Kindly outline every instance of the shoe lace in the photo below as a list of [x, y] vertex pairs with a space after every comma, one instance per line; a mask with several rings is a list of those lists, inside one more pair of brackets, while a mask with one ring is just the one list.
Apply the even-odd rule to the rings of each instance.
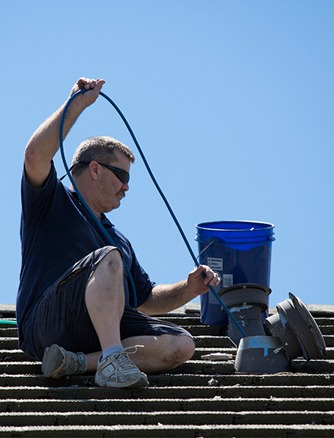
[[138, 348], [144, 348], [144, 345], [133, 345], [135, 346], [131, 346], [124, 348], [124, 351], [123, 352], [129, 355], [134, 354], [137, 352]]
[[129, 356], [136, 353], [138, 350], [138, 348], [144, 348], [144, 346], [142, 345], [133, 345], [135, 346], [131, 346], [124, 348], [124, 350], [118, 353], [114, 356], [116, 360], [117, 364], [118, 371], [122, 370], [123, 372], [130, 371], [137, 369], [136, 365], [130, 360]]
[[83, 368], [84, 357], [83, 353], [77, 353], [69, 352], [67, 351], [64, 358], [64, 362], [67, 368], [67, 373], [72, 374], [76, 373], [77, 372], [82, 368]]

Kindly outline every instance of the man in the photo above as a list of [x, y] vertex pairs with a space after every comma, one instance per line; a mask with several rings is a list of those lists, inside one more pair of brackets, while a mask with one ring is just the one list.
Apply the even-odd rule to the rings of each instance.
[[[27, 354], [42, 361], [42, 370], [45, 376], [53, 378], [95, 371], [95, 383], [100, 386], [113, 387], [148, 386], [147, 374], [161, 372], [177, 366], [192, 357], [195, 346], [191, 335], [180, 327], [160, 321], [150, 316], [171, 311], [207, 291], [208, 285], [217, 286], [221, 279], [208, 267], [203, 265], [193, 270], [186, 279], [175, 284], [158, 285], [152, 282], [139, 263], [129, 241], [110, 223], [105, 214], [119, 207], [122, 199], [129, 188], [129, 175], [134, 156], [127, 146], [109, 137], [93, 137], [80, 144], [72, 160], [72, 176], [81, 197], [72, 188], [66, 188], [57, 177], [52, 160], [59, 147], [59, 125], [65, 104], [47, 119], [34, 133], [26, 146], [22, 182], [22, 219], [21, 223], [22, 261], [20, 284], [17, 300], [17, 315], [20, 348]], [[105, 81], [80, 78], [72, 88], [70, 96], [81, 89], [86, 90], [73, 100], [67, 112], [63, 130], [65, 137], [83, 110], [95, 102]], [[112, 239], [112, 245], [87, 209], [85, 202]]]

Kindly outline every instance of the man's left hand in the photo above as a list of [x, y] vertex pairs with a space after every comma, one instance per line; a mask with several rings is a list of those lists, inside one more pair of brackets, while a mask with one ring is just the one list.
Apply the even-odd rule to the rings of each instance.
[[205, 265], [199, 265], [188, 275], [187, 284], [189, 288], [196, 296], [204, 293], [208, 291], [210, 286], [214, 287], [218, 286], [221, 282], [220, 276], [216, 273], [209, 267]]

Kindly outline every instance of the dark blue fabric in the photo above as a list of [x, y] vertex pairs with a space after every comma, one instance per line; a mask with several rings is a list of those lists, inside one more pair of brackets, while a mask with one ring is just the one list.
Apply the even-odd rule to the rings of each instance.
[[[57, 281], [46, 290], [28, 318], [25, 319], [22, 330], [23, 334], [19, 340], [19, 346], [26, 354], [38, 360], [42, 360], [45, 348], [55, 343], [70, 351], [88, 353], [96, 352], [101, 350], [100, 342], [87, 310], [85, 300], [85, 291], [88, 280], [94, 272], [97, 264], [111, 251], [116, 249], [111, 246], [105, 246], [94, 251], [82, 259], [60, 277]], [[136, 336], [160, 336], [164, 334], [175, 335], [190, 335], [186, 330], [173, 324], [150, 317], [126, 305], [120, 323], [120, 334], [122, 340]]]
[[[21, 240], [22, 244], [22, 264], [16, 310], [19, 330], [45, 290], [59, 278], [64, 272], [89, 253], [97, 249], [110, 244], [101, 233], [91, 217], [79, 200], [77, 194], [64, 186], [57, 178], [55, 169], [52, 163], [50, 174], [41, 188], [36, 188], [30, 185], [23, 173], [21, 190], [22, 196]], [[105, 215], [102, 222], [115, 244], [122, 252], [124, 261], [129, 268], [135, 283], [137, 295], [137, 305], [139, 306], [145, 302], [155, 283], [151, 282], [148, 276], [139, 263], [129, 240], [113, 226]], [[127, 275], [124, 269], [125, 282], [126, 304], [133, 306]]]

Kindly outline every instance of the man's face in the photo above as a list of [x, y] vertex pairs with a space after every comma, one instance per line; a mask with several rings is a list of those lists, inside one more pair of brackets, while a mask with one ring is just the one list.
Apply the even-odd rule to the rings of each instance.
[[124, 175], [116, 170], [119, 169], [129, 173], [131, 163], [128, 157], [119, 151], [115, 151], [116, 160], [106, 160], [102, 163], [116, 168], [114, 171], [111, 169], [99, 164], [99, 178], [98, 191], [97, 195], [99, 200], [100, 205], [99, 210], [105, 213], [119, 207], [121, 202], [129, 188], [128, 182], [125, 182]]

